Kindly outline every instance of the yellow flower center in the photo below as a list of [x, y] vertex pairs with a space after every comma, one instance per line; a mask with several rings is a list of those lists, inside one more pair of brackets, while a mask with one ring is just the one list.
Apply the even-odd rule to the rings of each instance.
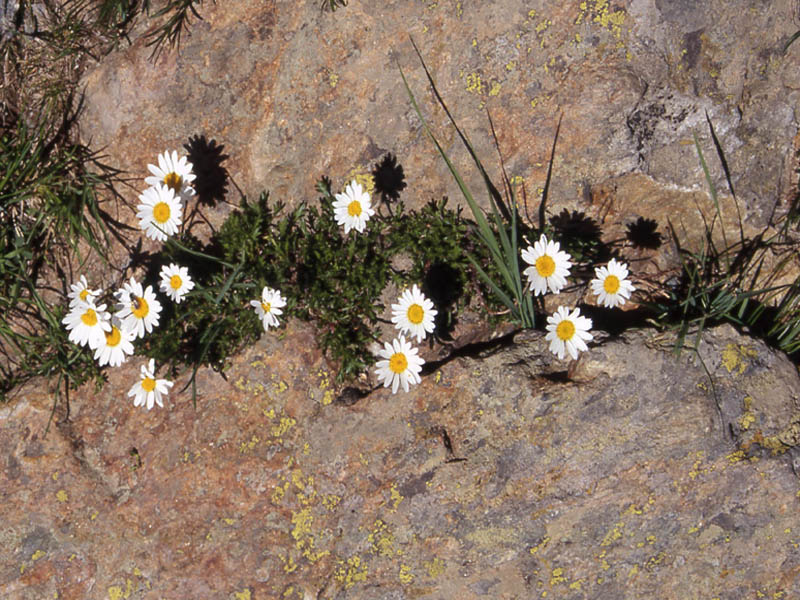
[[107, 346], [111, 347], [115, 347], [120, 344], [121, 339], [121, 335], [120, 331], [117, 327], [112, 325], [112, 328], [110, 332], [105, 332], [106, 342]]
[[149, 312], [149, 306], [146, 300], [142, 297], [135, 297], [132, 303], [131, 307], [132, 313], [136, 318], [141, 319], [145, 317]]
[[408, 309], [407, 314], [408, 320], [413, 324], [417, 325], [422, 323], [424, 315], [423, 309], [420, 305], [416, 304], [412, 304]]
[[620, 287], [620, 281], [618, 277], [614, 275], [610, 274], [604, 279], [603, 285], [604, 289], [607, 294], [616, 294]]
[[148, 377], [146, 377], [142, 380], [141, 385], [142, 389], [147, 392], [151, 392], [155, 389], [156, 383], [155, 379]]
[[96, 325], [98, 321], [96, 313], [92, 308], [88, 308], [86, 312], [81, 315], [81, 319], [84, 324], [90, 327], [92, 327]]
[[262, 308], [265, 313], [269, 313], [271, 309], [271, 303], [267, 302], [262, 302], [261, 305]]
[[353, 200], [348, 206], [348, 214], [352, 217], [357, 217], [361, 215], [362, 209], [361, 204], [358, 200]]
[[565, 342], [570, 340], [574, 336], [575, 332], [575, 327], [572, 321], [566, 319], [561, 321], [558, 325], [556, 329], [556, 333], [559, 338], [560, 339]]
[[408, 361], [403, 353], [394, 353], [389, 360], [389, 367], [391, 371], [397, 374], [403, 373], [407, 369], [408, 365]]
[[554, 274], [556, 266], [554, 260], [548, 255], [543, 255], [537, 259], [535, 263], [535, 267], [539, 275], [544, 278], [548, 278]]
[[170, 285], [173, 290], [179, 290], [183, 284], [182, 280], [179, 275], [176, 274], [171, 276], [170, 281]]
[[182, 179], [179, 175], [174, 172], [169, 172], [164, 178], [164, 184], [171, 189], [176, 193], [179, 193], [181, 189]]
[[89, 294], [89, 290], [88, 289], [84, 289], [79, 293], [79, 297], [82, 301], [86, 301], [87, 298]]
[[171, 212], [168, 204], [162, 201], [156, 204], [153, 209], [153, 217], [158, 223], [162, 225], [168, 221], [170, 217]]

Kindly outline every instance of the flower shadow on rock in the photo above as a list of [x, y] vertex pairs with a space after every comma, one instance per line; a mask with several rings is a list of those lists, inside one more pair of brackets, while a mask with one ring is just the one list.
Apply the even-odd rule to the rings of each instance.
[[189, 142], [184, 145], [188, 160], [193, 166], [193, 173], [197, 176], [193, 183], [198, 201], [193, 208], [190, 216], [194, 216], [199, 205], [213, 207], [219, 202], [224, 200], [227, 191], [229, 175], [222, 163], [230, 157], [223, 153], [224, 145], [218, 145], [215, 139], [207, 140], [204, 134], [190, 137]]
[[550, 223], [556, 233], [556, 237], [562, 244], [567, 252], [575, 259], [580, 262], [606, 262], [611, 255], [609, 246], [601, 241], [601, 231], [597, 222], [583, 212], [574, 210], [571, 212], [565, 208], [557, 215], [550, 217]]
[[399, 200], [400, 194], [407, 186], [402, 165], [398, 164], [395, 156], [388, 152], [383, 158], [380, 163], [376, 164], [372, 172], [376, 193], [380, 194], [382, 200], [388, 207], [391, 201], [395, 201]]
[[457, 269], [443, 262], [438, 262], [433, 264], [426, 270], [422, 287], [424, 292], [433, 302], [438, 312], [434, 320], [435, 327], [433, 334], [434, 338], [450, 341], [452, 340], [452, 332], [456, 324], [455, 314], [457, 301], [461, 298], [464, 292], [464, 280], [462, 275]]
[[658, 224], [655, 220], [645, 218], [640, 216], [636, 221], [627, 225], [627, 231], [626, 235], [627, 239], [634, 247], [654, 250], [659, 248], [662, 243], [662, 237], [661, 233], [657, 231]]

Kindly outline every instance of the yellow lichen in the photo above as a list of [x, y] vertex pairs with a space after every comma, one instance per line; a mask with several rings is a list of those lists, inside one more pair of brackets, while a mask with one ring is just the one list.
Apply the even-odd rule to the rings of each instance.
[[338, 582], [344, 584], [345, 588], [349, 588], [357, 583], [366, 581], [368, 570], [368, 566], [358, 555], [354, 555], [343, 561], [339, 561], [334, 571], [334, 579]]
[[423, 564], [427, 571], [428, 575], [432, 578], [437, 577], [441, 575], [445, 572], [445, 563], [438, 558], [434, 558], [433, 561], [428, 562], [424, 562]]
[[246, 442], [242, 442], [239, 449], [240, 453], [245, 454], [248, 452], [253, 450], [258, 442], [259, 442], [259, 438], [257, 436], [253, 435], [250, 440]]
[[646, 569], [651, 570], [653, 569], [663, 561], [666, 556], [665, 552], [659, 552], [659, 553], [648, 558], [648, 559], [644, 565]]
[[550, 536], [545, 536], [541, 542], [536, 546], [531, 548], [530, 550], [530, 554], [534, 555], [546, 547], [550, 540]]
[[35, 561], [41, 558], [46, 555], [46, 552], [42, 550], [36, 550], [32, 555], [30, 560]]
[[387, 525], [381, 519], [377, 519], [374, 524], [373, 530], [369, 535], [367, 541], [370, 543], [372, 552], [381, 556], [390, 557], [394, 556], [395, 552], [394, 545], [394, 536], [389, 530]]
[[392, 511], [396, 511], [399, 505], [403, 500], [404, 498], [399, 492], [396, 487], [396, 484], [392, 484], [390, 491], [390, 498], [392, 505]]
[[737, 450], [732, 453], [726, 456], [726, 458], [730, 464], [734, 464], [742, 461], [748, 458], [743, 450]]
[[499, 95], [501, 87], [501, 84], [498, 82], [493, 82], [491, 88], [489, 92], [489, 96], [495, 96]]
[[406, 565], [401, 565], [398, 576], [399, 580], [405, 585], [408, 585], [412, 583], [414, 579], [410, 566]]
[[121, 586], [110, 586], [107, 591], [109, 600], [121, 600], [123, 597], [123, 591]]
[[271, 497], [271, 501], [275, 504], [278, 504], [283, 498], [290, 484], [289, 482], [285, 482], [284, 486], [278, 485], [275, 489]]
[[67, 501], [68, 499], [68, 495], [67, 493], [63, 488], [56, 493], [56, 498], [58, 502], [63, 503]]
[[614, 541], [620, 539], [623, 535], [621, 531], [625, 524], [625, 523], [621, 521], [616, 523], [614, 527], [607, 532], [602, 541], [601, 544], [603, 547], [611, 545]]
[[296, 420], [290, 417], [281, 417], [279, 424], [272, 427], [271, 431], [272, 437], [280, 438], [284, 435], [296, 424]]
[[635, 504], [631, 504], [628, 508], [623, 514], [638, 515], [642, 515], [643, 513], [642, 509], [638, 508]]
[[552, 570], [552, 574], [550, 580], [550, 584], [551, 586], [562, 583], [566, 583], [566, 579], [563, 575], [564, 571], [562, 567], [558, 567]]
[[333, 511], [340, 502], [342, 498], [340, 496], [332, 494], [328, 494], [323, 497], [322, 501], [323, 505], [329, 510]]
[[479, 74], [475, 73], [469, 73], [466, 77], [466, 84], [467, 82], [466, 91], [477, 94], [482, 94], [484, 90], [484, 85]]
[[744, 345], [737, 345], [733, 343], [728, 343], [725, 349], [722, 353], [722, 364], [728, 372], [735, 376], [741, 375], [745, 370], [749, 363], [749, 358], [753, 358], [757, 356], [757, 351]]
[[291, 533], [292, 537], [296, 540], [296, 547], [301, 550], [305, 543], [305, 537], [309, 536], [311, 532], [311, 525], [313, 522], [313, 518], [310, 508], [305, 508], [296, 512], [292, 512], [291, 522], [293, 526]]
[[294, 560], [290, 555], [286, 557], [280, 557], [284, 564], [284, 571], [287, 573], [291, 573], [295, 571], [298, 567]]
[[744, 431], [748, 430], [752, 424], [756, 421], [755, 415], [751, 412], [746, 412], [738, 419], [741, 429]]

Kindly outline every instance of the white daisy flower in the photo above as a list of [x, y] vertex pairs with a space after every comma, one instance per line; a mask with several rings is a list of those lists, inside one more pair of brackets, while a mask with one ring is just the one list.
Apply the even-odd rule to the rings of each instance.
[[171, 298], [175, 303], [181, 303], [184, 297], [195, 285], [188, 273], [188, 268], [179, 266], [173, 263], [168, 266], [163, 266], [160, 273], [161, 280], [160, 285], [161, 291]]
[[532, 266], [525, 269], [524, 274], [528, 277], [531, 290], [537, 295], [544, 295], [549, 287], [553, 293], [558, 293], [566, 284], [566, 278], [569, 274], [569, 269], [572, 265], [570, 254], [560, 250], [559, 242], [548, 241], [543, 233], [538, 241], [521, 252], [523, 260]]
[[105, 338], [104, 333], [111, 330], [110, 315], [106, 310], [106, 304], [97, 306], [92, 302], [82, 302], [73, 308], [61, 321], [69, 332], [69, 340], [74, 343], [83, 346], [87, 344], [93, 350], [99, 347]]
[[88, 284], [85, 276], [81, 275], [78, 282], [70, 285], [71, 290], [68, 294], [68, 298], [70, 299], [69, 308], [72, 309], [83, 303], [93, 303], [100, 294], [102, 290], [93, 290], [88, 287]]
[[171, 155], [168, 151], [158, 155], [158, 166], [148, 164], [148, 169], [153, 175], [145, 178], [147, 184], [153, 186], [163, 185], [171, 189], [175, 195], [186, 201], [195, 194], [195, 190], [190, 186], [197, 176], [192, 173], [193, 165], [187, 161], [187, 157], [183, 156], [179, 158], [176, 151], [172, 151]]
[[140, 221], [140, 226], [148, 238], [159, 241], [166, 241], [167, 237], [176, 234], [181, 223], [182, 207], [179, 197], [176, 197], [172, 189], [164, 185], [159, 184], [146, 190], [138, 197], [142, 203], [138, 205], [137, 217]]
[[279, 326], [278, 316], [282, 314], [282, 307], [286, 307], [286, 301], [281, 295], [279, 291], [265, 286], [262, 291], [262, 297], [260, 301], [256, 300], [249, 301], [255, 309], [263, 324], [264, 330], [267, 331], [270, 326], [275, 327]]
[[547, 318], [546, 334], [545, 339], [550, 342], [550, 351], [557, 355], [559, 359], [563, 359], [566, 351], [573, 359], [577, 359], [579, 351], [584, 351], [588, 349], [586, 342], [592, 340], [593, 336], [589, 331], [593, 325], [590, 318], [580, 316], [580, 308], [575, 308], [571, 315], [566, 307], [560, 306], [555, 313]]
[[122, 289], [116, 293], [119, 302], [115, 316], [121, 321], [123, 328], [135, 333], [135, 337], [144, 337], [145, 333], [150, 333], [154, 327], [159, 324], [159, 316], [162, 309], [161, 303], [157, 299], [151, 285], [143, 290], [142, 285], [131, 276], [130, 282], [124, 284]]
[[127, 357], [135, 352], [132, 343], [135, 338], [135, 333], [124, 328], [119, 320], [115, 318], [111, 322], [111, 330], [105, 332], [103, 342], [96, 348], [94, 357], [98, 362], [99, 366], [103, 366], [107, 364], [113, 367], [119, 366], [126, 361]]
[[361, 184], [354, 180], [347, 185], [344, 193], [336, 194], [336, 199], [333, 204], [335, 221], [340, 225], [344, 225], [344, 231], [345, 235], [352, 229], [356, 229], [359, 233], [363, 233], [366, 223], [376, 212], [371, 208], [370, 195], [363, 190]]
[[128, 393], [129, 397], [134, 396], [134, 407], [145, 406], [150, 411], [155, 404], [163, 408], [162, 396], [167, 395], [169, 388], [173, 387], [173, 382], [163, 379], [156, 379], [155, 374], [154, 359], [150, 359], [147, 366], [142, 365], [141, 370], [140, 381], [133, 385]]
[[624, 305], [627, 300], [635, 289], [634, 285], [627, 278], [629, 272], [625, 263], [619, 262], [612, 258], [609, 262], [607, 267], [602, 267], [596, 268], [596, 278], [591, 281], [591, 288], [593, 293], [598, 296], [598, 302], [609, 308]]
[[402, 333], [417, 337], [419, 343], [426, 337], [426, 333], [431, 333], [434, 329], [434, 318], [439, 312], [433, 309], [434, 303], [424, 296], [415, 283], [411, 290], [406, 289], [401, 295], [397, 304], [391, 304], [392, 315], [391, 320]]
[[379, 360], [376, 364], [376, 374], [383, 382], [385, 388], [392, 384], [392, 394], [396, 393], [401, 384], [404, 391], [408, 393], [410, 383], [417, 384], [421, 382], [419, 374], [425, 361], [418, 355], [418, 349], [412, 347], [402, 334], [400, 337], [393, 340], [391, 344], [385, 341], [385, 348], [377, 354], [386, 360]]

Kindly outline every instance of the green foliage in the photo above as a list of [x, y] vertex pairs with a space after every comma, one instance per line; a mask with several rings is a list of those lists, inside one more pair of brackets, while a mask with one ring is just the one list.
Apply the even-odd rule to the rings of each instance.
[[408, 252], [414, 266], [407, 275], [412, 281], [421, 281], [425, 278], [427, 269], [434, 265], [440, 264], [449, 265], [458, 272], [458, 278], [455, 283], [458, 287], [466, 287], [470, 265], [469, 260], [464, 250], [473, 246], [468, 223], [461, 215], [461, 209], [453, 210], [447, 207], [448, 200], [445, 198], [440, 201], [431, 201], [420, 210], [406, 214], [401, 212], [393, 221], [393, 229], [390, 233], [390, 244], [396, 252]]
[[[255, 203], [245, 199], [240, 208], [232, 213], [206, 247], [190, 237], [168, 242], [152, 268], [152, 277], [161, 265], [176, 261], [196, 273], [196, 290], [189, 294], [186, 305], [165, 306], [159, 334], [139, 343], [139, 350], [161, 362], [170, 361], [174, 369], [183, 360], [196, 368], [206, 363], [221, 371], [227, 357], [262, 334], [262, 326], [248, 301], [258, 298], [264, 285], [278, 289], [288, 302], [284, 315], [315, 322], [321, 347], [338, 368], [338, 381], [353, 379], [375, 361], [368, 347], [378, 339], [378, 323], [386, 314], [380, 298], [391, 278], [397, 285], [424, 284], [432, 269], [448, 265], [447, 294], [440, 297], [439, 308], [455, 311], [475, 288], [470, 264], [462, 249], [469, 242], [467, 222], [444, 202], [432, 202], [419, 211], [404, 212], [401, 207], [395, 215], [371, 218], [364, 232], [344, 235], [342, 227], [335, 222], [330, 182], [324, 179], [317, 187], [322, 196], [316, 204], [303, 203], [289, 212], [281, 202], [270, 204], [268, 193], [262, 193]], [[408, 258], [406, 268], [392, 267], [393, 260], [401, 256]]]
[[367, 346], [378, 338], [377, 321], [383, 307], [377, 303], [389, 277], [389, 248], [385, 245], [379, 219], [371, 219], [362, 235], [352, 231], [346, 237], [334, 218], [332, 205], [333, 201], [329, 182], [323, 181], [317, 188], [323, 194], [318, 207], [311, 207], [306, 210], [303, 226], [305, 234], [298, 245], [297, 260], [291, 283], [293, 294], [302, 299], [297, 308], [298, 317], [316, 320], [322, 347], [340, 364], [339, 379], [352, 378], [373, 362]]

